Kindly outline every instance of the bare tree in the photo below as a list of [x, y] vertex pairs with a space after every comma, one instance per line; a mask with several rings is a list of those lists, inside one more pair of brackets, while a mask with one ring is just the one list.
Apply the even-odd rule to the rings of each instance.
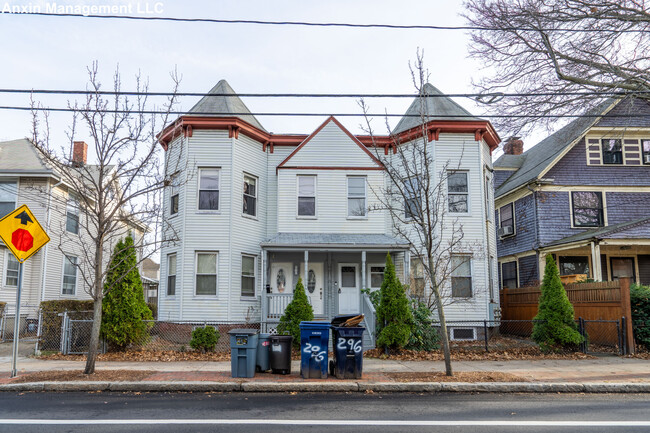
[[[138, 255], [141, 261], [160, 248], [163, 243], [174, 242], [176, 236], [170, 236], [168, 228], [163, 226], [161, 193], [171, 180], [165, 178], [162, 151], [156, 135], [168, 122], [175, 102], [180, 79], [175, 71], [170, 75], [174, 85], [172, 95], [160, 106], [150, 103], [148, 96], [148, 83], [138, 74], [135, 79], [136, 93], [133, 99], [122, 93], [119, 69], [114, 73], [111, 92], [103, 92], [98, 75], [98, 65], [96, 61], [88, 70], [89, 76], [86, 99], [67, 103], [72, 110], [72, 119], [66, 133], [70, 142], [55, 149], [50, 141], [48, 114], [45, 110], [44, 122], [39, 120], [40, 106], [33, 103], [33, 143], [45, 160], [60, 176], [74, 200], [72, 206], [78, 208], [78, 235], [70, 235], [62, 226], [58, 248], [63, 252], [73, 249], [81, 256], [76, 266], [85, 289], [94, 301], [93, 322], [84, 374], [94, 373], [99, 341], [102, 315], [102, 303], [104, 296], [112, 287], [106, 284], [106, 276], [112, 271], [109, 261], [113, 246], [133, 228], [149, 233], [137, 240]], [[87, 164], [70, 153], [78, 136], [90, 136], [90, 149], [96, 158], [96, 164]]]
[[[549, 126], [558, 119], [549, 116], [576, 115], [597, 105], [605, 97], [617, 92], [635, 94], [640, 97], [650, 98], [650, 10], [645, 0], [467, 0], [465, 16], [471, 25], [483, 28], [471, 32], [470, 54], [483, 62], [490, 75], [475, 83], [475, 87], [484, 93], [517, 92], [519, 96], [503, 98], [488, 107], [492, 113], [507, 116], [494, 121], [496, 128], [516, 134], [529, 131], [536, 126]], [[523, 114], [531, 117], [516, 117]]]
[[[468, 257], [480, 258], [481, 248], [477, 243], [466, 240], [462, 222], [450, 214], [450, 207], [462, 207], [463, 203], [450, 200], [447, 188], [449, 182], [453, 182], [462, 162], [464, 149], [459, 149], [460, 156], [453, 161], [436, 158], [434, 146], [429, 142], [427, 124], [432, 119], [427, 110], [425, 85], [428, 81], [428, 74], [424, 67], [422, 56], [418, 53], [417, 61], [412, 69], [414, 85], [418, 91], [420, 132], [411, 134], [412, 140], [402, 143], [397, 135], [391, 135], [390, 151], [386, 152], [374, 139], [374, 134], [367, 115], [365, 130], [373, 138], [376, 155], [385, 166], [386, 183], [382, 191], [373, 191], [379, 203], [374, 210], [388, 211], [391, 219], [393, 232], [410, 244], [410, 253], [421, 265], [423, 272], [423, 288], [410, 287], [411, 296], [421, 299], [436, 313], [439, 323], [447, 376], [453, 375], [446, 318], [445, 307], [459, 300], [451, 294], [451, 283], [452, 273], [464, 265]], [[368, 108], [363, 100], [359, 102], [365, 114]], [[473, 302], [468, 296], [462, 302]]]

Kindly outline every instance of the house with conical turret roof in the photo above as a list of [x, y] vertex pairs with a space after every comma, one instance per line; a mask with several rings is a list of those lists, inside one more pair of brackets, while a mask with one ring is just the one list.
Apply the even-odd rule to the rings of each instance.
[[[273, 331], [291, 298], [293, 288], [301, 277], [316, 318], [327, 320], [339, 314], [365, 314], [364, 324], [371, 332], [374, 328], [374, 310], [365, 289], [378, 290], [382, 283], [386, 253], [391, 253], [399, 279], [410, 286], [414, 296], [423, 296], [427, 289], [418, 261], [411, 253], [413, 247], [393, 229], [390, 212], [382, 209], [380, 193], [389, 183], [385, 162], [401, 147], [422, 139], [436, 151], [435, 173], [454, 167], [454, 184], [445, 186], [454, 219], [464, 226], [465, 241], [479, 247], [480, 253], [457, 252], [465, 257], [457, 281], [462, 282], [462, 295], [446, 309], [449, 320], [488, 320], [498, 304], [491, 154], [501, 140], [488, 121], [475, 117], [428, 83], [392, 132], [382, 136], [353, 135], [336, 117], [327, 118], [310, 134], [269, 134], [227, 82], [222, 80], [190, 110], [162, 131], [158, 137], [165, 150], [166, 172], [171, 182], [164, 195], [165, 228], [178, 234], [182, 242], [162, 249], [158, 319], [183, 322], [260, 323], [262, 331]], [[479, 328], [472, 323], [452, 330], [452, 338], [477, 338]], [[374, 346], [374, 334], [368, 331], [364, 338], [365, 348]]]

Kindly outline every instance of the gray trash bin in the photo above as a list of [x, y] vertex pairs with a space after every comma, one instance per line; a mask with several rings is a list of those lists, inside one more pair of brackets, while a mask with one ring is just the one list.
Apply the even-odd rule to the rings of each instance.
[[255, 372], [257, 348], [258, 344], [258, 330], [250, 329], [233, 329], [228, 332], [230, 336], [231, 358], [231, 377], [251, 378], [254, 377]]
[[269, 357], [270, 337], [270, 333], [260, 333], [259, 335], [257, 351], [256, 360], [256, 367], [257, 371], [266, 371], [270, 369]]

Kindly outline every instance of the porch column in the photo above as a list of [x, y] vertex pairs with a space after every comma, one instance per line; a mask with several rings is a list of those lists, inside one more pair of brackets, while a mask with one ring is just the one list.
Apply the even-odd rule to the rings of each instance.
[[361, 254], [361, 289], [365, 289], [366, 287], [366, 251], [362, 251]]
[[404, 252], [403, 261], [404, 261], [403, 270], [403, 284], [409, 284], [410, 282], [409, 278], [410, 270], [410, 250], [408, 250]]
[[[267, 250], [263, 249], [262, 252], [262, 263], [261, 270], [262, 274], [261, 283], [262, 287], [261, 292], [261, 321], [266, 323], [268, 316], [268, 297], [266, 290], [266, 286], [268, 283], [268, 254]], [[263, 330], [266, 331], [266, 329]]]
[[305, 288], [307, 288], [308, 282], [309, 262], [309, 251], [305, 249], [304, 254], [304, 267], [303, 284]]
[[600, 245], [597, 243], [592, 241], [591, 246], [592, 264], [593, 270], [592, 274], [595, 281], [602, 281], [602, 269], [600, 257]]

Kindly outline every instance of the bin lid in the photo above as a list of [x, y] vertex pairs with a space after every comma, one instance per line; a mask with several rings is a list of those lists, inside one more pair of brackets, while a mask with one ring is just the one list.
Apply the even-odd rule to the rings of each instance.
[[359, 314], [350, 314], [348, 315], [339, 315], [334, 317], [331, 322], [332, 326], [338, 326], [343, 323], [352, 318], [356, 318]]
[[254, 335], [260, 332], [256, 329], [251, 329], [239, 328], [237, 329], [233, 329], [229, 331], [228, 330], [228, 334], [233, 335]]
[[301, 329], [324, 329], [322, 328], [328, 329], [331, 325], [331, 323], [327, 321], [302, 321], [299, 325], [300, 330]]

